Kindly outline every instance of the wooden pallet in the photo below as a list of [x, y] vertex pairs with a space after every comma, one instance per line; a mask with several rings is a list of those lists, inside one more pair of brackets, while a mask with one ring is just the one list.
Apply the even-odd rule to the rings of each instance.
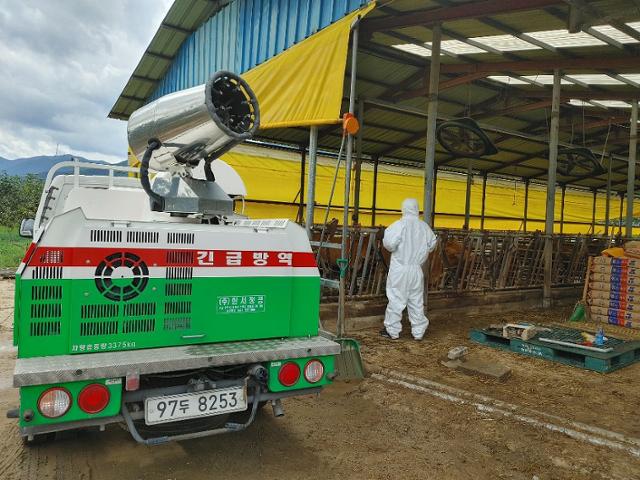
[[509, 339], [502, 337], [500, 331], [487, 329], [473, 329], [470, 333], [470, 340], [488, 346], [543, 359], [602, 373], [607, 373], [627, 366], [640, 361], [640, 341], [623, 341], [615, 338], [613, 350], [606, 353], [586, 350], [578, 348], [547, 343], [539, 340], [537, 336], [527, 341], [515, 338]]

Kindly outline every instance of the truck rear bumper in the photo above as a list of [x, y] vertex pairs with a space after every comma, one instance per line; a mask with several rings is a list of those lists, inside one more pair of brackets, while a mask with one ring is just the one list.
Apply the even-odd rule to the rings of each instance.
[[274, 339], [196, 345], [86, 354], [23, 358], [17, 360], [14, 372], [13, 383], [15, 387], [19, 387], [104, 378], [115, 378], [135, 374], [140, 375], [229, 365], [246, 364], [314, 356], [335, 355], [340, 353], [340, 345], [322, 336], [309, 337]]
[[[38, 425], [20, 427], [20, 432], [23, 437], [31, 437], [38, 435], [69, 430], [73, 430], [87, 428], [97, 428], [103, 431], [107, 425], [118, 423], [128, 424], [122, 413], [116, 416], [59, 423], [60, 424]], [[321, 392], [322, 387], [301, 389], [279, 392], [262, 392], [259, 397], [259, 401], [268, 401], [306, 395], [316, 395]], [[144, 418], [144, 411], [141, 410], [136, 412], [129, 412], [130, 420], [139, 420]], [[205, 436], [218, 433], [225, 433], [221, 432], [210, 433], [198, 432], [188, 438], [194, 438], [200, 436]], [[255, 397], [249, 394], [248, 401], [251, 409], [255, 401]], [[122, 403], [122, 409], [126, 408], [127, 399], [125, 398]], [[175, 440], [175, 438], [162, 439], [165, 441]], [[156, 440], [149, 444], [163, 443]]]

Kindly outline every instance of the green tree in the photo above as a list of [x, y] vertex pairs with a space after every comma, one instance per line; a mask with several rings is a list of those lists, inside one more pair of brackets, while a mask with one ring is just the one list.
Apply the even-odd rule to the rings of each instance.
[[23, 218], [33, 218], [37, 210], [43, 187], [43, 181], [35, 175], [19, 176], [11, 176], [3, 172], [0, 175], [0, 224], [9, 227], [14, 227], [18, 226]]

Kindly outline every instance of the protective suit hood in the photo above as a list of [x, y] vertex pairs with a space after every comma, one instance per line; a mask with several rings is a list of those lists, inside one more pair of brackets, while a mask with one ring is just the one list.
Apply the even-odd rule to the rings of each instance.
[[403, 201], [401, 209], [403, 217], [408, 216], [413, 216], [417, 217], [419, 214], [419, 209], [417, 200], [413, 198], [408, 198]]

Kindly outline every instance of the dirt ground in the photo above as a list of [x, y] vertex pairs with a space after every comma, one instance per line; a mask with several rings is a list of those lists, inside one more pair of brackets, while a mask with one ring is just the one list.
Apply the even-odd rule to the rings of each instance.
[[[564, 310], [552, 314], [534, 311], [499, 316], [451, 317], [433, 322], [424, 341], [418, 344], [406, 336], [394, 343], [377, 337], [377, 331], [356, 333], [372, 375], [361, 382], [338, 382], [318, 396], [286, 400], [284, 418], [276, 418], [266, 409], [246, 432], [152, 447], [138, 446], [124, 429], [114, 425], [105, 432], [83, 431], [42, 446], [23, 447], [14, 420], [0, 418], [0, 479], [108, 479], [208, 479], [212, 478], [305, 479], [310, 478], [405, 479], [640, 479], [640, 420], [637, 415], [640, 392], [637, 382], [640, 364], [604, 375], [473, 345], [467, 340], [469, 327], [509, 320], [525, 320], [538, 323], [561, 322], [568, 312]], [[0, 411], [17, 405], [17, 391], [10, 387], [15, 353], [11, 343], [13, 282], [0, 280]], [[505, 383], [464, 375], [440, 365], [439, 360], [452, 346], [469, 345], [471, 353], [511, 367], [512, 375]], [[640, 339], [640, 333], [611, 327], [605, 333], [616, 336]]]

